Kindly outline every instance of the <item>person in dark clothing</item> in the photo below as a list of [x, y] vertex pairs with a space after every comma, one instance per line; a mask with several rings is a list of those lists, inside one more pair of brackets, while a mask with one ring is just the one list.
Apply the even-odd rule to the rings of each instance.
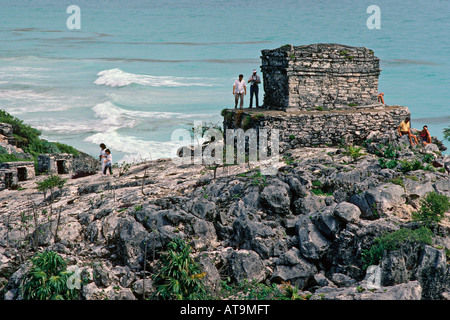
[[252, 108], [253, 99], [253, 95], [255, 95], [255, 100], [256, 108], [260, 107], [259, 106], [258, 99], [259, 90], [259, 86], [257, 86], [261, 83], [261, 79], [257, 74], [256, 68], [255, 70], [254, 68], [253, 73], [249, 78], [248, 83], [251, 83], [250, 88], [250, 101], [249, 108]]

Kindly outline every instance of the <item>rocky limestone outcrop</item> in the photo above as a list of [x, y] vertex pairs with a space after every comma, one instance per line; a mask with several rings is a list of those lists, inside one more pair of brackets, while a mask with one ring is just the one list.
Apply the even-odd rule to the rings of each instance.
[[[126, 174], [103, 177], [98, 174], [69, 180], [53, 201], [45, 200], [35, 188], [35, 181], [24, 181], [21, 190], [5, 190], [0, 193], [0, 295], [2, 299], [21, 299], [20, 284], [29, 265], [29, 258], [38, 251], [53, 250], [61, 254], [73, 270], [78, 268], [82, 277], [81, 299], [141, 299], [156, 291], [150, 276], [156, 271], [159, 256], [171, 239], [182, 238], [189, 242], [194, 250], [194, 255], [206, 274], [204, 280], [211, 291], [219, 291], [220, 279], [228, 277], [234, 282], [246, 280], [295, 286], [313, 299], [361, 300], [370, 299], [446, 299], [450, 291], [450, 279], [446, 253], [450, 248], [450, 222], [448, 213], [433, 230], [433, 244], [407, 243], [394, 251], [385, 251], [379, 264], [365, 269], [361, 254], [374, 244], [376, 238], [402, 228], [416, 229], [419, 223], [412, 220], [412, 212], [419, 209], [419, 201], [429, 190], [448, 195], [450, 191], [448, 167], [450, 158], [433, 152], [433, 160], [444, 165], [402, 172], [400, 160], [422, 159], [428, 150], [403, 147], [396, 156], [399, 168], [381, 168], [379, 159], [383, 156], [372, 153], [380, 142], [373, 140], [368, 145], [364, 155], [355, 160], [351, 159], [342, 148], [303, 148], [290, 150], [290, 163], [280, 162], [277, 175], [261, 177], [257, 168], [249, 168], [247, 164], [219, 168], [215, 179], [212, 171], [201, 165], [176, 165], [167, 158], [132, 166]], [[38, 176], [37, 181], [46, 177]]]

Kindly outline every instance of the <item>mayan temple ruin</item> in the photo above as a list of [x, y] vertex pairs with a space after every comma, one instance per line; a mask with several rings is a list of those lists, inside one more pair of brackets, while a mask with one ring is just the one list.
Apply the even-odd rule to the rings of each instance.
[[372, 50], [362, 47], [354, 47], [337, 44], [312, 44], [300, 46], [286, 45], [276, 49], [262, 50], [261, 65], [264, 93], [264, 103], [262, 108], [237, 110], [229, 109], [224, 113], [224, 129], [232, 129], [241, 128], [245, 130], [252, 128], [257, 129], [279, 129], [280, 145], [299, 146], [336, 145], [340, 143], [362, 143], [371, 131], [392, 131], [410, 113], [407, 107], [395, 105], [388, 106], [378, 102], [378, 79], [380, 74], [379, 59]]

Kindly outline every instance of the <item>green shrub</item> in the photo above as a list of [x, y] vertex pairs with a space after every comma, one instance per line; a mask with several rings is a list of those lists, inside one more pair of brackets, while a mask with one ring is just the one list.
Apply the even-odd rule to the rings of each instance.
[[15, 117], [3, 110], [0, 110], [0, 123], [7, 123], [12, 125], [13, 130], [13, 134], [19, 147], [25, 146], [32, 141], [39, 139], [41, 132], [27, 124], [23, 123], [23, 121]]
[[425, 154], [422, 159], [423, 162], [426, 163], [430, 163], [434, 160], [434, 156], [433, 155], [428, 153], [429, 154]]
[[415, 159], [417, 160], [410, 160], [412, 161], [405, 160], [401, 160], [400, 163], [401, 168], [400, 169], [401, 172], [406, 173], [410, 171], [412, 171], [419, 170], [424, 168], [420, 160]]
[[70, 290], [67, 285], [68, 279], [74, 273], [66, 271], [67, 263], [58, 253], [51, 251], [46, 251], [36, 255], [31, 259], [32, 263], [32, 266], [25, 276], [22, 287], [22, 294], [25, 300], [72, 300], [78, 298], [78, 292], [75, 288]]
[[444, 135], [444, 139], [448, 141], [450, 141], [450, 127], [446, 128], [444, 128], [443, 133]]
[[73, 147], [69, 145], [58, 142], [54, 142], [53, 144], [58, 148], [61, 153], [66, 153], [71, 154], [75, 157], [79, 155], [80, 153], [78, 150]]
[[445, 212], [450, 211], [450, 202], [449, 197], [445, 195], [441, 195], [434, 191], [427, 193], [425, 197], [421, 199], [419, 212], [413, 212], [413, 219], [423, 222], [426, 226], [430, 226], [431, 224], [440, 222], [444, 216]]
[[401, 177], [398, 177], [394, 178], [388, 181], [394, 184], [396, 184], [403, 187], [404, 189], [405, 187], [405, 185], [403, 179]]
[[361, 151], [362, 149], [362, 147], [350, 145], [346, 145], [348, 146], [344, 146], [345, 151], [344, 152], [345, 155], [352, 157], [353, 160], [355, 161], [359, 158], [365, 155], [365, 153]]
[[253, 120], [251, 116], [249, 115], [247, 115], [247, 117], [246, 115], [242, 121], [242, 128], [244, 131], [249, 129], [253, 127]]
[[21, 158], [13, 154], [9, 154], [6, 149], [5, 149], [2, 147], [0, 147], [0, 163], [6, 162], [25, 161], [30, 161], [32, 160], [28, 159]]
[[205, 274], [201, 272], [200, 266], [194, 260], [191, 256], [191, 246], [182, 239], [176, 238], [167, 245], [168, 250], [162, 253], [160, 258], [158, 272], [153, 275], [153, 279], [157, 289], [155, 295], [156, 298], [164, 299], [191, 300], [197, 299], [206, 292], [205, 288], [201, 280]]
[[384, 169], [384, 168], [393, 169], [397, 167], [398, 163], [399, 162], [395, 159], [386, 160], [385, 158], [379, 158], [379, 163], [380, 167]]
[[363, 250], [362, 255], [363, 269], [367, 269], [371, 265], [375, 265], [379, 263], [383, 256], [385, 251], [390, 251], [398, 249], [401, 245], [407, 242], [414, 243], [421, 243], [431, 245], [432, 241], [432, 234], [431, 230], [426, 227], [421, 227], [421, 228], [414, 230], [403, 228], [374, 239], [374, 244], [367, 250]]

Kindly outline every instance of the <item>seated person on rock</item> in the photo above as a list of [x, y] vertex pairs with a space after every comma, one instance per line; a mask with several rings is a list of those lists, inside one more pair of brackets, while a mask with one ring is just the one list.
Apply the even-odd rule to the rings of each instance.
[[[411, 145], [413, 146], [416, 144], [418, 144], [418, 140], [416, 136], [411, 133], [410, 128], [410, 117], [408, 117], [403, 121], [401, 122], [398, 128], [398, 131], [401, 137], [403, 135], [408, 135]], [[414, 138], [415, 142], [414, 144], [413, 140]]]
[[426, 145], [431, 143], [431, 136], [428, 130], [428, 128], [426, 124], [424, 127], [423, 125], [423, 130], [419, 132], [420, 139], [422, 140], [423, 145]]

